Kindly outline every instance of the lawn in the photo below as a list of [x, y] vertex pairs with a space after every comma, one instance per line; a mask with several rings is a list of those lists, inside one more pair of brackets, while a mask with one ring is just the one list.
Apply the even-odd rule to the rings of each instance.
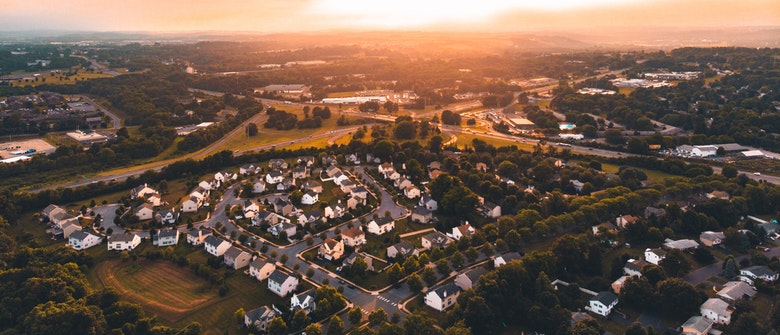
[[[645, 172], [649, 180], [652, 180], [658, 183], [667, 178], [673, 177], [675, 176], [661, 171], [639, 168], [635, 169]], [[620, 167], [617, 165], [606, 163], [602, 163], [602, 171], [609, 173], [617, 173]]]
[[476, 138], [496, 147], [511, 146], [517, 147], [521, 150], [526, 151], [533, 151], [534, 146], [529, 144], [519, 143], [509, 140], [491, 138], [483, 137], [478, 135], [463, 133], [458, 133], [454, 135], [458, 137], [456, 143], [459, 148], [468, 147], [473, 147], [472, 140]]
[[40, 71], [40, 75], [36, 79], [30, 80], [29, 79], [19, 80], [12, 82], [13, 86], [21, 87], [28, 86], [33, 86], [33, 87], [46, 84], [51, 85], [59, 85], [74, 84], [79, 81], [100, 78], [109, 78], [113, 76], [107, 74], [95, 72], [90, 72], [79, 68], [77, 74], [69, 77], [66, 77], [64, 73], [44, 73], [45, 71]]

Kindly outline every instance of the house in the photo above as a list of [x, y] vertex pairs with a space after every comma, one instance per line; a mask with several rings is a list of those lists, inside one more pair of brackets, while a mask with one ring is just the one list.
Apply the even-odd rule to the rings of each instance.
[[419, 188], [416, 186], [412, 185], [404, 189], [404, 194], [408, 199], [412, 199], [420, 197], [421, 192]]
[[179, 216], [179, 214], [172, 209], [170, 210], [159, 210], [155, 216], [156, 221], [157, 221], [164, 225], [173, 225], [177, 223]]
[[224, 252], [224, 262], [227, 267], [237, 270], [246, 266], [248, 266], [251, 260], [251, 254], [245, 251], [234, 246], [232, 246]]
[[356, 209], [358, 205], [362, 205], [365, 206], [367, 202], [366, 203], [366, 199], [362, 199], [358, 197], [350, 197], [347, 201], [347, 208], [350, 209]]
[[325, 172], [327, 176], [329, 179], [333, 179], [336, 175], [342, 173], [342, 172], [337, 166], [333, 165], [329, 165], [325, 168]]
[[424, 223], [428, 223], [432, 220], [433, 216], [431, 211], [424, 206], [417, 206], [412, 209], [411, 219], [413, 222]]
[[200, 186], [197, 186], [190, 194], [190, 196], [197, 198], [199, 203], [203, 201], [210, 194], [209, 190]]
[[666, 239], [663, 246], [669, 249], [673, 249], [682, 250], [682, 251], [695, 249], [699, 246], [698, 242], [693, 240], [687, 239], [676, 240]]
[[183, 212], [188, 213], [197, 212], [199, 207], [200, 202], [198, 198], [194, 196], [191, 196], [191, 197], [184, 201], [180, 206], [180, 211]]
[[178, 244], [179, 238], [179, 231], [175, 229], [164, 229], [159, 231], [153, 239], [153, 244], [161, 247], [168, 246], [174, 246]]
[[638, 217], [631, 215], [623, 215], [616, 218], [616, 224], [620, 229], [624, 229], [629, 225], [636, 223], [639, 219]]
[[67, 213], [67, 211], [63, 208], [53, 204], [51, 204], [45, 208], [41, 211], [42, 217], [47, 219], [51, 222], [53, 222], [52, 217], [57, 214], [63, 213]]
[[334, 165], [338, 163], [337, 159], [335, 155], [326, 155], [321, 158], [321, 160], [322, 166], [325, 167]]
[[323, 215], [318, 211], [314, 210], [304, 213], [300, 214], [297, 218], [297, 224], [302, 225], [303, 225], [323, 220]]
[[358, 186], [350, 190], [350, 196], [353, 197], [357, 197], [362, 199], [366, 199], [368, 195], [368, 193], [367, 189], [363, 186]]
[[346, 210], [343, 206], [340, 202], [326, 207], [324, 209], [324, 217], [329, 219], [338, 218], [342, 217], [344, 213]]
[[404, 190], [409, 187], [412, 186], [414, 186], [412, 182], [409, 180], [405, 178], [401, 178], [397, 180], [396, 179], [395, 186], [400, 190]]
[[361, 161], [358, 155], [356, 154], [350, 154], [345, 157], [345, 162], [349, 164], [357, 165], [361, 164]]
[[244, 323], [247, 328], [253, 328], [260, 332], [266, 332], [268, 326], [271, 321], [279, 315], [275, 310], [266, 306], [261, 306], [261, 307], [251, 310], [245, 313]]
[[316, 309], [315, 294], [315, 289], [313, 288], [308, 290], [301, 293], [292, 295], [291, 300], [290, 308], [293, 313], [298, 310], [304, 310], [306, 314], [310, 314]]
[[155, 206], [160, 206], [162, 203], [162, 199], [160, 195], [161, 194], [155, 193], [152, 194], [147, 196], [147, 198], [146, 202], [151, 205], [157, 207]]
[[710, 298], [703, 303], [700, 307], [700, 311], [702, 316], [714, 323], [727, 325], [730, 323], [733, 310], [730, 308], [728, 303], [720, 299], [716, 298]]
[[655, 215], [656, 218], [661, 218], [665, 217], [666, 213], [666, 210], [662, 208], [658, 208], [651, 206], [649, 206], [645, 208], [644, 213], [644, 218], [649, 218], [654, 215]]
[[725, 301], [731, 304], [734, 304], [739, 301], [744, 300], [751, 300], [757, 293], [757, 289], [742, 281], [729, 281], [715, 294], [720, 298]]
[[311, 205], [315, 204], [319, 202], [319, 194], [313, 191], [306, 191], [308, 192], [304, 193], [301, 199], [301, 204], [306, 205]]
[[252, 185], [252, 193], [262, 193], [266, 191], [266, 182], [261, 178], [259, 178], [255, 180], [255, 181]]
[[353, 253], [346, 257], [342, 263], [342, 266], [347, 267], [352, 266], [352, 265], [355, 261], [358, 258], [362, 258], [363, 260], [367, 265], [367, 266], [366, 270], [370, 271], [374, 271], [373, 262], [373, 258], [368, 255], [364, 253], [353, 252]]
[[248, 175], [253, 175], [258, 173], [262, 170], [261, 169], [258, 165], [250, 163], [251, 164], [246, 164], [241, 166], [239, 169], [239, 174], [243, 176]]
[[424, 297], [424, 303], [440, 312], [442, 312], [456, 303], [456, 300], [460, 293], [461, 289], [453, 283], [442, 285], [429, 291]]
[[140, 185], [132, 189], [131, 190], [131, 199], [135, 199], [139, 197], [144, 197], [151, 194], [158, 193], [157, 191], [150, 187], [145, 183], [142, 185]]
[[204, 189], [202, 190], [210, 191], [215, 189], [218, 188], [218, 184], [217, 180], [213, 179], [211, 179], [207, 181], [200, 181], [198, 185], [198, 187]]
[[310, 170], [305, 167], [299, 166], [301, 167], [297, 167], [293, 168], [292, 173], [292, 178], [295, 179], [301, 179], [308, 178], [310, 175]]
[[430, 250], [434, 247], [444, 248], [448, 244], [452, 241], [445, 235], [438, 231], [434, 231], [421, 237], [421, 242], [423, 249]]
[[512, 261], [519, 260], [521, 259], [522, 255], [521, 255], [517, 252], [510, 252], [505, 254], [497, 256], [494, 259], [494, 268], [497, 268], [508, 263]]
[[154, 213], [153, 207], [151, 204], [147, 203], [143, 203], [135, 208], [132, 213], [139, 219], [137, 220], [148, 220], [152, 218]]
[[289, 220], [281, 221], [276, 224], [269, 227], [267, 231], [276, 237], [280, 237], [280, 236], [283, 231], [288, 239], [297, 234], [297, 225], [291, 224]]
[[287, 169], [289, 165], [288, 164], [284, 159], [270, 159], [268, 164], [268, 168], [274, 170], [282, 170]]
[[459, 226], [455, 227], [452, 228], [452, 233], [447, 237], [450, 237], [454, 239], [454, 240], [458, 240], [463, 237], [469, 237], [476, 232], [474, 228], [467, 222], [466, 223]]
[[315, 158], [312, 156], [299, 156], [296, 161], [297, 164], [305, 166], [309, 168], [311, 168], [314, 164]]
[[70, 234], [68, 238], [68, 244], [75, 250], [84, 250], [99, 244], [102, 242], [102, 237], [99, 236], [84, 230], [77, 230]]
[[430, 170], [439, 170], [442, 168], [442, 164], [438, 161], [433, 161], [429, 163], [427, 167]]
[[80, 224], [78, 217], [72, 215], [64, 211], [58, 211], [51, 214], [50, 222], [55, 225], [55, 228], [62, 229], [63, 225], [68, 224], [66, 223]]
[[[333, 177], [333, 181], [336, 185], [340, 185], [340, 187], [344, 185], [344, 181], [349, 180], [349, 176], [339, 171]], [[348, 187], [352, 184], [347, 183], [347, 187]], [[346, 192], [344, 193], [349, 193], [347, 192]], [[342, 190], [343, 192], [343, 187]]]
[[761, 280], [765, 282], [773, 282], [777, 280], [780, 275], [776, 272], [773, 271], [765, 266], [757, 265], [746, 268], [740, 270], [740, 279], [752, 285], [755, 280]]
[[217, 172], [214, 177], [215, 180], [221, 183], [225, 183], [226, 181], [235, 180], [237, 179], [237, 175], [235, 172], [229, 171], [220, 171], [222, 172]]
[[[78, 222], [69, 221], [64, 223], [63, 223], [60, 230], [61, 234], [61, 238], [68, 239], [72, 233], [82, 230], [82, 228]], [[56, 234], [54, 235], [58, 235], [60, 234]]]
[[658, 248], [650, 249], [652, 248], [647, 248], [645, 251], [645, 260], [650, 263], [657, 265], [659, 265], [660, 261], [664, 259], [666, 255], [666, 251], [662, 249]]
[[212, 235], [211, 230], [205, 229], [193, 229], [188, 232], [187, 239], [187, 243], [188, 243], [194, 246], [198, 246], [204, 243], [207, 237]]
[[603, 234], [612, 232], [613, 233], [617, 233], [617, 227], [613, 224], [609, 222], [605, 222], [598, 225], [592, 226], [592, 231], [593, 235], [598, 236], [602, 235]]
[[418, 205], [423, 206], [429, 210], [430, 211], [436, 211], [438, 207], [438, 205], [437, 201], [433, 199], [430, 195], [424, 194], [423, 196], [422, 194], [419, 202]]
[[357, 226], [352, 228], [345, 230], [341, 232], [342, 242], [347, 246], [353, 247], [353, 248], [367, 243], [365, 234], [362, 230], [360, 226]]
[[610, 314], [612, 310], [618, 303], [618, 296], [611, 292], [607, 291], [601, 291], [595, 296], [589, 300], [589, 305], [586, 309], [601, 316], [606, 317]]
[[244, 217], [251, 219], [252, 218], [259, 212], [261, 208], [261, 204], [260, 203], [256, 201], [251, 199], [247, 199], [242, 203], [243, 207], [243, 211]]
[[478, 267], [467, 271], [456, 276], [454, 283], [463, 290], [467, 290], [476, 287], [479, 277], [488, 272], [484, 267]]
[[712, 247], [718, 245], [720, 245], [725, 237], [723, 232], [706, 231], [701, 233], [699, 239], [705, 246]]
[[400, 172], [394, 171], [386, 175], [385, 179], [389, 179], [395, 182], [399, 181], [401, 178]]
[[725, 200], [729, 200], [730, 196], [729, 192], [723, 191], [715, 190], [713, 191], [704, 195], [709, 199], [717, 198], [718, 199]]
[[323, 258], [331, 261], [340, 259], [344, 253], [344, 243], [331, 238], [328, 238], [321, 244], [318, 250], [318, 255]]
[[204, 247], [207, 252], [212, 255], [216, 257], [223, 256], [226, 251], [231, 247], [231, 243], [228, 241], [216, 236], [211, 235], [204, 238]]
[[624, 273], [628, 276], [636, 276], [641, 277], [642, 275], [641, 271], [643, 267], [651, 263], [644, 260], [639, 259], [637, 260], [633, 259], [629, 259], [626, 263], [624, 267]]
[[135, 248], [141, 243], [141, 239], [138, 235], [130, 233], [132, 234], [120, 234], [109, 236], [108, 241], [108, 250], [132, 251]]
[[252, 225], [256, 226], [260, 226], [261, 224], [266, 223], [272, 226], [276, 225], [282, 222], [290, 223], [290, 219], [288, 219], [277, 214], [265, 210], [261, 210], [255, 214], [255, 215], [252, 219]]
[[310, 181], [306, 181], [302, 186], [303, 191], [312, 191], [317, 193], [321, 193], [323, 192], [323, 188], [322, 184], [314, 180], [308, 180]]
[[284, 297], [291, 293], [295, 291], [299, 282], [298, 278], [289, 274], [282, 272], [278, 270], [274, 270], [268, 278], [268, 289], [280, 296]]
[[493, 218], [497, 218], [501, 216], [501, 208], [500, 206], [490, 202], [485, 202], [483, 206], [483, 212], [486, 217]]
[[406, 258], [412, 256], [417, 256], [419, 253], [417, 249], [413, 245], [407, 241], [402, 241], [393, 245], [387, 248], [386, 253], [388, 258], [393, 258], [397, 257]]
[[477, 164], [476, 162], [475, 168], [480, 171], [484, 173], [488, 171], [489, 169], [486, 163], [482, 162], [478, 162]]
[[691, 316], [686, 322], [681, 325], [682, 334], [687, 335], [707, 335], [712, 329], [713, 322], [701, 316]]
[[291, 201], [288, 199], [283, 198], [279, 197], [274, 203], [274, 212], [281, 215], [286, 216], [290, 215], [294, 210], [294, 207]]
[[374, 219], [367, 224], [367, 232], [377, 235], [381, 235], [391, 231], [395, 228], [395, 222], [392, 217], [386, 216]]
[[257, 258], [249, 264], [249, 272], [250, 276], [254, 277], [258, 280], [261, 281], [266, 279], [270, 276], [272, 272], [276, 270], [276, 267], [274, 263]]
[[280, 183], [284, 180], [284, 176], [281, 172], [275, 171], [271, 171], [266, 175], [265, 179], [266, 183], [271, 184], [276, 184]]
[[393, 164], [389, 162], [384, 162], [377, 167], [378, 172], [382, 173], [387, 179], [387, 175], [395, 171]]

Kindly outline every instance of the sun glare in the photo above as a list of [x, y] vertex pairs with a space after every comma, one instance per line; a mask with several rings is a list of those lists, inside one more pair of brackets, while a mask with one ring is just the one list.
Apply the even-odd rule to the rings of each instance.
[[548, 0], [544, 1], [514, 0], [454, 1], [426, 0], [367, 1], [362, 0], [318, 0], [311, 8], [312, 12], [348, 20], [351, 25], [383, 27], [413, 27], [444, 23], [451, 21], [464, 22], [473, 22], [484, 21], [496, 16], [516, 11], [561, 11], [608, 5], [633, 3], [635, 0]]

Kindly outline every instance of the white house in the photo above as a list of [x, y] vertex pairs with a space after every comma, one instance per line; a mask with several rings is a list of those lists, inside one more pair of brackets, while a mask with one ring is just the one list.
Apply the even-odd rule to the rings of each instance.
[[338, 203], [326, 207], [324, 208], [324, 212], [323, 216], [328, 219], [338, 218], [342, 217], [345, 212], [346, 212], [346, 208], [340, 203]]
[[395, 171], [393, 164], [389, 162], [384, 162], [377, 167], [378, 171], [386, 176], [388, 176], [386, 175]]
[[194, 246], [198, 246], [204, 243], [205, 239], [212, 234], [211, 230], [203, 229], [193, 229], [188, 232], [187, 239], [187, 243], [188, 243]]
[[377, 235], [381, 235], [391, 231], [395, 228], [395, 222], [392, 217], [388, 217], [384, 216], [376, 219], [374, 219], [367, 224], [367, 232]]
[[295, 291], [299, 282], [298, 278], [288, 274], [282, 272], [278, 270], [274, 270], [268, 278], [268, 289], [280, 296], [284, 297]]
[[207, 252], [212, 255], [216, 257], [223, 256], [226, 251], [231, 247], [231, 243], [221, 238], [211, 235], [204, 238], [204, 247]]
[[177, 223], [179, 217], [178, 213], [172, 209], [170, 210], [159, 210], [155, 216], [156, 220], [161, 223], [164, 224], [176, 224], [176, 221]]
[[368, 193], [367, 189], [363, 186], [357, 186], [350, 191], [350, 196], [353, 197], [358, 197], [362, 199], [366, 199], [368, 194]]
[[310, 176], [310, 170], [305, 167], [301, 166], [293, 168], [292, 173], [292, 178], [295, 179], [301, 179], [306, 178]]
[[589, 305], [586, 309], [591, 311], [599, 315], [606, 317], [610, 314], [612, 310], [618, 303], [618, 296], [611, 292], [607, 291], [600, 292], [594, 297], [589, 300]]
[[237, 179], [237, 175], [235, 172], [231, 171], [220, 171], [222, 172], [217, 172], [213, 178], [221, 183], [232, 180], [236, 180]]
[[691, 150], [691, 154], [692, 156], [703, 157], [716, 156], [717, 154], [718, 147], [717, 147], [713, 145], [695, 145]]
[[421, 192], [419, 188], [413, 185], [409, 186], [404, 189], [404, 194], [407, 198], [412, 199], [419, 197], [420, 197]]
[[240, 167], [239, 170], [239, 174], [242, 175], [252, 175], [260, 172], [262, 170], [261, 169], [258, 165], [250, 163], [251, 164], [246, 164]]
[[418, 205], [413, 208], [411, 216], [411, 220], [414, 222], [423, 223], [429, 223], [433, 217], [432, 213], [429, 209], [424, 206], [420, 206]]
[[338, 241], [332, 238], [328, 238], [321, 244], [318, 250], [318, 255], [328, 260], [336, 260], [342, 258], [344, 253], [344, 244], [340, 241]]
[[153, 244], [161, 247], [168, 246], [172, 246], [177, 244], [179, 240], [179, 231], [175, 229], [165, 229], [159, 231], [156, 236], [153, 240]]
[[420, 206], [424, 206], [430, 211], [436, 211], [438, 207], [438, 202], [429, 195], [426, 194], [421, 196], [419, 203]]
[[140, 197], [144, 197], [147, 195], [151, 194], [158, 193], [157, 191], [150, 187], [145, 183], [146, 184], [140, 185], [132, 189], [131, 190], [131, 198], [134, 199]]
[[500, 206], [490, 202], [485, 202], [483, 206], [484, 213], [486, 217], [493, 218], [497, 218], [501, 216], [502, 215], [501, 208]]
[[701, 315], [714, 323], [723, 324], [727, 325], [730, 323], [733, 310], [731, 310], [728, 303], [720, 299], [716, 298], [710, 298], [701, 305], [700, 308]]
[[522, 256], [519, 253], [515, 252], [510, 252], [505, 254], [497, 256], [494, 259], [494, 268], [497, 268], [510, 262], [513, 261], [521, 259]]
[[387, 248], [386, 253], [388, 258], [392, 258], [399, 257], [406, 258], [412, 256], [417, 256], [419, 253], [417, 249], [412, 244], [407, 241], [402, 240], [398, 243], [394, 244]]
[[367, 243], [365, 234], [360, 227], [361, 226], [357, 226], [352, 228], [345, 230], [341, 232], [342, 242], [347, 246], [354, 247], [365, 244]]
[[283, 230], [285, 232], [288, 239], [297, 233], [297, 225], [292, 224], [288, 221], [283, 221], [271, 226], [266, 230], [276, 237], [280, 236], [280, 234]]
[[733, 304], [741, 300], [749, 300], [753, 298], [757, 293], [757, 289], [742, 281], [730, 281], [723, 285], [723, 287], [715, 294], [720, 298], [728, 303]]
[[266, 188], [266, 183], [263, 179], [259, 178], [255, 180], [255, 181], [252, 185], [252, 192], [255, 193], [261, 193], [265, 192]]
[[432, 232], [427, 234], [421, 237], [421, 244], [423, 249], [430, 250], [434, 247], [443, 248], [452, 241], [443, 233], [436, 231]]
[[68, 243], [73, 249], [78, 250], [84, 250], [99, 244], [102, 242], [102, 237], [93, 234], [87, 231], [79, 230], [72, 233], [68, 238]]
[[450, 235], [447, 235], [455, 240], [458, 240], [463, 237], [469, 237], [476, 232], [474, 228], [468, 223], [466, 223], [459, 226], [454, 227], [453, 226], [452, 231]]
[[246, 266], [250, 264], [251, 258], [251, 254], [245, 251], [234, 246], [231, 246], [224, 254], [224, 262], [226, 266], [237, 270]]
[[316, 309], [315, 294], [315, 290], [313, 288], [298, 294], [294, 294], [291, 298], [291, 311], [296, 311], [300, 309], [304, 310], [308, 315]]
[[650, 263], [657, 265], [659, 265], [660, 261], [664, 259], [666, 255], [666, 251], [662, 249], [658, 248], [650, 249], [652, 248], [647, 248], [645, 251], [645, 260]]
[[488, 272], [485, 268], [481, 266], [457, 275], [455, 279], [454, 283], [463, 290], [470, 289], [476, 287], [479, 277]]
[[270, 322], [279, 315], [275, 310], [266, 306], [261, 306], [261, 307], [251, 310], [245, 313], [244, 321], [246, 328], [253, 328], [261, 332], [265, 332]]
[[438, 287], [429, 291], [424, 297], [424, 303], [440, 312], [442, 312], [456, 303], [456, 300], [460, 293], [461, 289], [454, 284], [450, 283]]
[[133, 213], [138, 219], [139, 220], [148, 220], [153, 218], [154, 212], [153, 207], [151, 204], [147, 203], [143, 203], [135, 208], [133, 212]]
[[711, 247], [718, 245], [720, 245], [725, 237], [724, 233], [722, 232], [705, 231], [700, 234], [699, 240], [706, 246]]
[[191, 196], [191, 197], [181, 203], [180, 207], [180, 211], [183, 212], [188, 213], [197, 212], [199, 207], [200, 202], [198, 198], [194, 196]]
[[740, 279], [752, 285], [755, 280], [760, 280], [771, 283], [778, 280], [779, 274], [773, 271], [765, 266], [758, 265], [742, 269], [740, 269]]
[[262, 260], [258, 258], [251, 262], [249, 268], [249, 275], [256, 278], [260, 281], [264, 280], [270, 276], [272, 272], [276, 271], [276, 265], [272, 262]]
[[137, 247], [141, 243], [141, 239], [138, 235], [130, 233], [132, 234], [123, 234], [113, 235], [109, 237], [108, 242], [108, 250], [125, 250], [130, 251]]
[[159, 193], [154, 193], [149, 195], [148, 194], [146, 202], [149, 204], [151, 204], [153, 206], [160, 206], [162, 203], [162, 199]]
[[712, 328], [713, 322], [701, 316], [691, 316], [680, 328], [682, 329], [682, 333], [686, 335], [705, 335], [709, 333]]
[[265, 179], [266, 183], [271, 184], [275, 184], [280, 183], [284, 180], [284, 176], [281, 172], [275, 171], [271, 171], [266, 175]]
[[319, 202], [319, 194], [315, 192], [311, 191], [306, 191], [308, 192], [304, 193], [301, 199], [301, 204], [306, 205], [311, 205], [315, 204]]
[[644, 260], [639, 259], [637, 260], [633, 259], [629, 259], [626, 263], [624, 267], [624, 273], [628, 276], [636, 276], [641, 277], [642, 275], [641, 271], [644, 266], [650, 264], [650, 263]]

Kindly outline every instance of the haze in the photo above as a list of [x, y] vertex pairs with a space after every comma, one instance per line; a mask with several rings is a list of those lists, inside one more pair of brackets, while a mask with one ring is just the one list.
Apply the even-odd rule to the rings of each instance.
[[54, 30], [105, 31], [246, 31], [262, 33], [352, 30], [379, 30], [402, 29], [444, 31], [508, 31], [550, 29], [582, 29], [588, 27], [651, 27], [655, 26], [687, 27], [772, 26], [780, 24], [780, 1], [774, 0], [576, 0], [492, 0], [474, 1], [408, 0], [386, 1], [342, 0], [317, 0], [255, 1], [239, 0], [212, 1], [194, 0], [138, 0], [118, 1], [78, 0], [66, 1], [44, 0], [0, 0], [0, 31]]

